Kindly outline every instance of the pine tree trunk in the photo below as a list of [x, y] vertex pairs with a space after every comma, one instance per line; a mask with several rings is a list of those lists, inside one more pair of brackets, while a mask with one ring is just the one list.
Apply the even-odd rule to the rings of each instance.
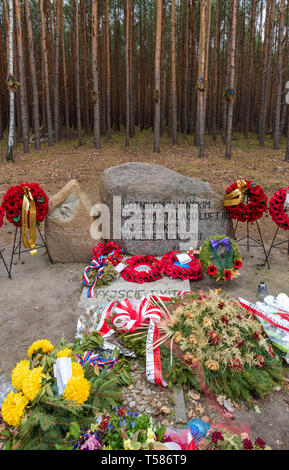
[[[207, 0], [201, 0], [200, 9], [200, 28], [199, 51], [198, 78], [198, 83], [200, 83], [200, 80], [206, 80], [205, 74], [206, 50], [206, 14]], [[198, 91], [199, 121], [199, 157], [204, 159], [205, 139], [205, 91]]]
[[47, 122], [48, 144], [51, 147], [53, 143], [52, 140], [52, 121], [51, 110], [50, 97], [49, 76], [48, 53], [47, 47], [46, 32], [46, 28], [45, 21], [43, 0], [39, 0], [40, 5], [41, 21], [41, 46], [43, 61], [44, 71], [44, 75], [43, 79], [44, 79], [45, 94], [46, 114]]
[[29, 64], [31, 77], [32, 87], [32, 99], [33, 119], [33, 123], [35, 142], [35, 150], [40, 150], [40, 127], [39, 104], [38, 91], [35, 58], [33, 38], [33, 33], [31, 17], [30, 4], [29, 0], [25, 0], [26, 23], [27, 25], [28, 50], [29, 56]]
[[98, 0], [92, 0], [91, 4], [92, 6], [92, 37], [91, 41], [92, 57], [92, 65], [93, 87], [93, 91], [92, 96], [94, 104], [94, 147], [98, 149], [101, 147], [100, 138], [100, 116], [99, 93], [99, 85], [98, 62]]
[[54, 72], [55, 76], [54, 85], [53, 90], [54, 88], [54, 119], [55, 139], [56, 143], [60, 141], [60, 131], [59, 118], [60, 114], [59, 105], [59, 55], [60, 33], [60, 0], [56, 0], [56, 17], [55, 40], [55, 68]]
[[62, 52], [62, 56], [63, 78], [63, 84], [65, 99], [65, 118], [66, 134], [66, 138], [69, 139], [70, 135], [69, 113], [69, 100], [68, 96], [67, 75], [66, 61], [65, 48], [64, 25], [63, 18], [63, 0], [60, 0], [60, 10], [61, 8], [60, 14], [61, 32]]
[[24, 59], [23, 53], [24, 49], [23, 47], [22, 24], [19, 0], [15, 0], [16, 31], [17, 40], [18, 58], [19, 77], [20, 85], [19, 87], [20, 91], [21, 122], [22, 123], [23, 143], [23, 149], [24, 153], [29, 153], [29, 133], [28, 112], [27, 107], [26, 84], [26, 79]]
[[106, 125], [107, 129], [107, 139], [110, 140], [111, 138], [111, 78], [110, 55], [110, 38], [109, 15], [109, 10], [110, 0], [105, 0], [105, 30], [106, 52], [106, 102], [107, 110], [106, 115], [107, 121]]
[[219, 67], [219, 59], [220, 37], [220, 0], [216, 0], [216, 21], [215, 33], [214, 56], [214, 79], [213, 102], [213, 111], [212, 128], [213, 140], [216, 141], [217, 139], [217, 105], [218, 101]]
[[[13, 148], [14, 146], [15, 122], [15, 96], [14, 91], [10, 88], [9, 92], [10, 102], [9, 132], [8, 137], [8, 147], [6, 157], [7, 162], [14, 162]], [[14, 27], [14, 15], [13, 0], [9, 0], [9, 23], [6, 24], [9, 25], [8, 45], [9, 43], [9, 56], [8, 54], [9, 59], [8, 74], [13, 76], [14, 72], [14, 43], [13, 39]]]
[[[235, 88], [235, 68], [236, 46], [236, 34], [237, 18], [238, 0], [233, 0], [232, 19], [231, 27], [232, 31], [231, 40], [230, 68], [230, 88], [234, 90]], [[232, 144], [232, 137], [233, 115], [234, 103], [232, 99], [228, 103], [228, 112], [227, 125], [226, 148], [226, 158], [231, 158]]]
[[278, 151], [280, 144], [280, 139], [281, 135], [280, 130], [281, 108], [282, 81], [283, 71], [282, 69], [283, 65], [282, 57], [283, 49], [283, 40], [284, 18], [284, 14], [285, 0], [281, 0], [280, 4], [279, 13], [279, 22], [278, 29], [279, 27], [278, 38], [278, 50], [277, 73], [277, 99], [275, 111], [275, 119], [274, 138], [273, 149]]
[[177, 100], [176, 77], [176, 63], [175, 40], [175, 0], [172, 0], [171, 3], [171, 132], [172, 142], [174, 145], [177, 144]]
[[254, 54], [255, 44], [256, 38], [255, 40], [256, 26], [256, 0], [252, 0], [251, 14], [250, 29], [249, 52], [248, 76], [247, 81], [247, 97], [245, 111], [245, 122], [244, 135], [247, 140], [249, 135], [250, 117], [251, 108], [252, 92], [252, 83], [254, 79], [253, 75], [254, 71]]
[[80, 0], [80, 5], [81, 27], [81, 56], [83, 88], [83, 107], [84, 121], [85, 131], [87, 135], [90, 135], [89, 101], [89, 97], [88, 92], [89, 88], [88, 83], [88, 68], [87, 37], [86, 28], [87, 30], [86, 23], [86, 0]]
[[82, 146], [82, 133], [81, 116], [81, 112], [80, 89], [80, 69], [79, 46], [79, 4], [78, 0], [75, 0], [76, 12], [75, 24], [76, 44], [76, 98], [77, 120], [77, 126], [78, 142], [78, 146]]
[[130, 0], [126, 0], [125, 7], [125, 59], [126, 81], [126, 137], [125, 144], [127, 148], [129, 146], [130, 126], [130, 67], [129, 54], [130, 32]]
[[160, 90], [161, 82], [160, 70], [161, 68], [161, 37], [162, 15], [162, 0], [157, 0], [156, 11], [156, 33], [155, 56], [155, 76], [154, 97], [153, 95], [154, 103], [154, 153], [160, 153], [160, 100], [161, 88]]

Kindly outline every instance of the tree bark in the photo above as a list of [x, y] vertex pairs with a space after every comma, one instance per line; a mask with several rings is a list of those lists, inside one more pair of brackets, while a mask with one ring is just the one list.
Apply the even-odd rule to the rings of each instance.
[[[233, 0], [232, 19], [231, 27], [232, 31], [231, 40], [230, 68], [230, 88], [234, 90], [235, 88], [235, 68], [236, 46], [236, 32], [237, 18], [238, 0]], [[232, 98], [228, 103], [228, 114], [227, 125], [226, 148], [226, 158], [231, 158], [232, 144], [232, 134], [233, 116], [233, 112], [234, 104]]]
[[[8, 143], [8, 147], [6, 157], [7, 162], [14, 162], [14, 158], [13, 149], [14, 145], [15, 123], [15, 95], [13, 89], [10, 88], [9, 92], [10, 102], [10, 111], [9, 126]], [[14, 72], [14, 43], [13, 39], [14, 27], [14, 15], [13, 0], [9, 0], [9, 34], [8, 38], [9, 50], [9, 55], [8, 74], [13, 76]]]
[[76, 12], [75, 24], [76, 44], [76, 99], [77, 119], [77, 123], [78, 145], [82, 147], [82, 134], [81, 117], [81, 113], [80, 90], [80, 69], [79, 46], [79, 5], [78, 0], [75, 0]]
[[31, 77], [32, 87], [32, 99], [33, 119], [33, 123], [35, 142], [35, 150], [40, 150], [40, 127], [39, 104], [38, 91], [35, 58], [33, 38], [33, 33], [31, 17], [30, 4], [29, 0], [25, 0], [26, 23], [27, 25], [28, 50], [29, 56], [29, 64]]
[[156, 33], [155, 56], [155, 76], [154, 99], [154, 153], [160, 153], [160, 97], [161, 89], [160, 91], [161, 79], [160, 75], [161, 59], [161, 37], [162, 15], [162, 0], [157, 0], [156, 21]]
[[125, 7], [125, 59], [126, 81], [126, 135], [125, 146], [127, 147], [129, 146], [130, 128], [130, 67], [129, 54], [130, 32], [130, 0], [126, 0]]
[[22, 127], [23, 145], [23, 149], [24, 153], [29, 153], [29, 132], [28, 113], [27, 106], [26, 83], [26, 79], [24, 59], [23, 52], [24, 50], [23, 45], [22, 24], [19, 0], [15, 0], [16, 31], [17, 40], [18, 58], [18, 64], [20, 84], [19, 88], [20, 90], [20, 96], [21, 118]]
[[57, 143], [60, 139], [60, 129], [59, 118], [60, 114], [59, 103], [59, 56], [60, 34], [60, 0], [56, 0], [56, 17], [55, 40], [55, 67], [54, 71], [55, 75], [54, 86], [54, 118], [55, 140]]
[[282, 82], [283, 70], [282, 71], [283, 63], [282, 59], [283, 47], [283, 40], [284, 18], [284, 14], [285, 0], [281, 0], [280, 4], [279, 13], [279, 22], [278, 29], [279, 27], [278, 36], [278, 48], [277, 71], [277, 99], [275, 111], [275, 117], [274, 138], [273, 149], [278, 150], [280, 145], [280, 141], [281, 135], [280, 131], [281, 111]]
[[177, 144], [177, 100], [176, 77], [176, 63], [175, 40], [175, 0], [172, 0], [171, 3], [171, 132], [172, 142], [174, 145]]
[[92, 37], [91, 41], [92, 57], [92, 65], [93, 87], [92, 97], [94, 104], [94, 147], [98, 149], [101, 147], [100, 136], [100, 117], [99, 94], [99, 85], [98, 62], [98, 0], [92, 0], [92, 16]]
[[49, 77], [48, 54], [47, 48], [46, 31], [43, 0], [39, 0], [40, 5], [41, 23], [41, 47], [43, 60], [44, 74], [43, 80], [44, 78], [45, 95], [46, 113], [47, 123], [48, 143], [49, 147], [53, 145], [52, 138], [52, 120], [51, 111], [50, 96]]

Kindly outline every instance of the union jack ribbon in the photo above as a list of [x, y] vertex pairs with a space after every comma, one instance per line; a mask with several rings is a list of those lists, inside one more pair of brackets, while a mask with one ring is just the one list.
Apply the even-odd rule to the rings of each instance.
[[95, 277], [95, 279], [88, 291], [87, 295], [88, 299], [93, 297], [93, 291], [97, 280], [102, 278], [105, 266], [107, 266], [108, 262], [104, 256], [99, 256], [101, 257], [92, 260], [90, 265], [85, 268], [83, 276], [83, 285], [88, 286], [91, 282], [88, 276], [88, 273], [93, 269], [98, 269], [98, 271]]
[[118, 361], [118, 357], [106, 359], [104, 359], [98, 356], [90, 351], [86, 352], [83, 357], [77, 353], [76, 358], [77, 362], [83, 366], [90, 365], [94, 366], [97, 365], [102, 370], [110, 370], [115, 366]]

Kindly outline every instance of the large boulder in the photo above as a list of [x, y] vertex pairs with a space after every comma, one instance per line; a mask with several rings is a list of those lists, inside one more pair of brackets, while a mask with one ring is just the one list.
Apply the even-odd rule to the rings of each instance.
[[62, 189], [50, 199], [49, 206], [49, 211], [45, 223], [45, 239], [51, 257], [54, 262], [69, 263], [85, 263], [91, 260], [93, 248], [103, 239], [97, 241], [91, 237], [91, 229], [94, 219], [91, 215], [92, 204], [86, 195], [83, 193], [79, 184], [76, 180], [72, 180]]
[[209, 184], [200, 180], [183, 176], [166, 168], [154, 164], [133, 162], [114, 167], [104, 170], [100, 180], [100, 195], [102, 204], [108, 205], [110, 217], [110, 230], [106, 230], [106, 238], [112, 238], [123, 247], [126, 253], [133, 254], [149, 254], [159, 256], [171, 250], [186, 249], [191, 247], [196, 248], [201, 246], [207, 237], [219, 234], [231, 235], [233, 226], [224, 209], [223, 200], [219, 195], [215, 193]]

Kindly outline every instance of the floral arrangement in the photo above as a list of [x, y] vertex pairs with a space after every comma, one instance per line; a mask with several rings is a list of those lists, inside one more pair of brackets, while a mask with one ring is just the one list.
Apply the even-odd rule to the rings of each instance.
[[0, 208], [0, 228], [2, 227], [4, 219], [5, 211], [2, 207], [1, 205]]
[[48, 210], [49, 199], [41, 187], [36, 183], [30, 183], [32, 184], [24, 183], [19, 184], [21, 185], [10, 187], [5, 195], [4, 194], [2, 205], [3, 208], [6, 212], [6, 216], [9, 222], [13, 224], [18, 227], [22, 227], [22, 209], [24, 193], [24, 187], [28, 187], [35, 202], [36, 208], [36, 222], [39, 224], [44, 220], [47, 214]]
[[284, 209], [285, 207], [285, 203], [287, 195], [289, 192], [289, 188], [285, 189], [281, 189], [275, 193], [271, 200], [270, 201], [269, 208], [269, 212], [271, 216], [273, 221], [281, 228], [286, 231], [289, 230], [289, 219], [288, 214], [287, 216]]
[[[94, 421], [97, 410], [114, 406], [121, 402], [121, 392], [120, 387], [130, 382], [127, 378], [127, 372], [122, 377], [120, 361], [112, 371], [101, 371], [96, 365], [87, 367], [83, 366], [76, 361], [77, 354], [82, 354], [93, 338], [84, 338], [81, 347], [79, 339], [74, 343], [65, 343], [64, 339], [56, 346], [46, 339], [37, 341], [30, 346], [27, 353], [28, 358], [19, 362], [12, 371], [11, 382], [14, 389], [6, 397], [1, 407], [2, 424], [0, 440], [5, 441], [4, 449], [38, 449], [42, 450], [55, 449], [59, 447], [68, 448], [75, 442], [69, 431], [71, 426], [79, 426], [88, 428]], [[70, 357], [72, 361], [72, 375], [64, 389], [63, 395], [59, 395], [53, 367], [56, 363], [57, 359], [62, 357]]]
[[223, 93], [223, 97], [225, 100], [229, 102], [234, 100], [236, 97], [236, 91], [232, 88], [226, 88]]
[[185, 279], [196, 280], [202, 278], [203, 272], [201, 265], [198, 259], [191, 255], [191, 261], [187, 264], [182, 266], [179, 262], [177, 256], [181, 252], [177, 251], [171, 251], [163, 256], [161, 261], [162, 267], [162, 272], [167, 275], [172, 277], [174, 279], [179, 278], [185, 280]]
[[266, 450], [271, 450], [271, 449], [262, 438], [258, 438], [253, 442], [246, 433], [239, 435], [240, 434], [235, 434], [225, 429], [219, 428], [221, 429], [216, 428], [210, 432], [203, 443], [201, 442], [198, 448], [199, 450], [203, 450], [204, 447], [215, 450], [220, 450], [227, 451], [231, 450], [235, 451], [244, 450], [253, 450], [257, 451]]
[[104, 415], [100, 414], [87, 432], [80, 433], [80, 428], [76, 444], [73, 447], [74, 450], [145, 450], [154, 449], [158, 442], [162, 441], [166, 428], [164, 427], [156, 426], [152, 418], [148, 416], [128, 411], [122, 407], [115, 407], [112, 412]]
[[121, 277], [125, 280], [129, 282], [135, 282], [141, 284], [147, 282], [152, 282], [156, 281], [162, 277], [161, 268], [161, 262], [153, 256], [150, 256], [134, 256], [126, 260], [127, 267], [121, 271]]
[[195, 365], [200, 364], [203, 370], [205, 385], [217, 394], [224, 394], [235, 401], [244, 401], [252, 405], [252, 398], [263, 398], [283, 381], [282, 366], [280, 359], [276, 358], [270, 342], [258, 320], [252, 314], [241, 307], [235, 300], [221, 296], [219, 289], [205, 294], [193, 294], [167, 304], [161, 321], [158, 325], [160, 334], [158, 342], [165, 345], [167, 350], [171, 350], [176, 358], [180, 357], [187, 366], [179, 367], [179, 361], [170, 368], [170, 355], [162, 356], [162, 366], [169, 379], [181, 383], [188, 383], [186, 377], [189, 373], [192, 378], [190, 384], [196, 389], [202, 391], [195, 371]]
[[242, 267], [242, 259], [240, 251], [236, 242], [229, 237], [221, 236], [214, 236], [216, 237], [211, 237], [206, 240], [203, 245], [200, 252], [200, 259], [201, 265], [205, 273], [211, 278], [217, 281], [229, 281], [235, 278], [239, 275], [239, 271]]
[[[235, 219], [241, 222], [253, 222], [261, 218], [266, 210], [268, 209], [268, 199], [262, 188], [257, 184], [247, 180], [234, 182], [226, 191], [225, 198], [225, 209], [231, 218]], [[244, 204], [243, 197], [248, 196], [248, 204]]]
[[120, 246], [115, 243], [111, 241], [110, 241], [106, 243], [101, 243], [96, 246], [93, 250], [92, 260], [93, 259], [98, 259], [102, 257], [106, 259], [106, 261], [111, 263], [114, 267], [115, 266], [120, 263], [123, 257], [123, 251]]

